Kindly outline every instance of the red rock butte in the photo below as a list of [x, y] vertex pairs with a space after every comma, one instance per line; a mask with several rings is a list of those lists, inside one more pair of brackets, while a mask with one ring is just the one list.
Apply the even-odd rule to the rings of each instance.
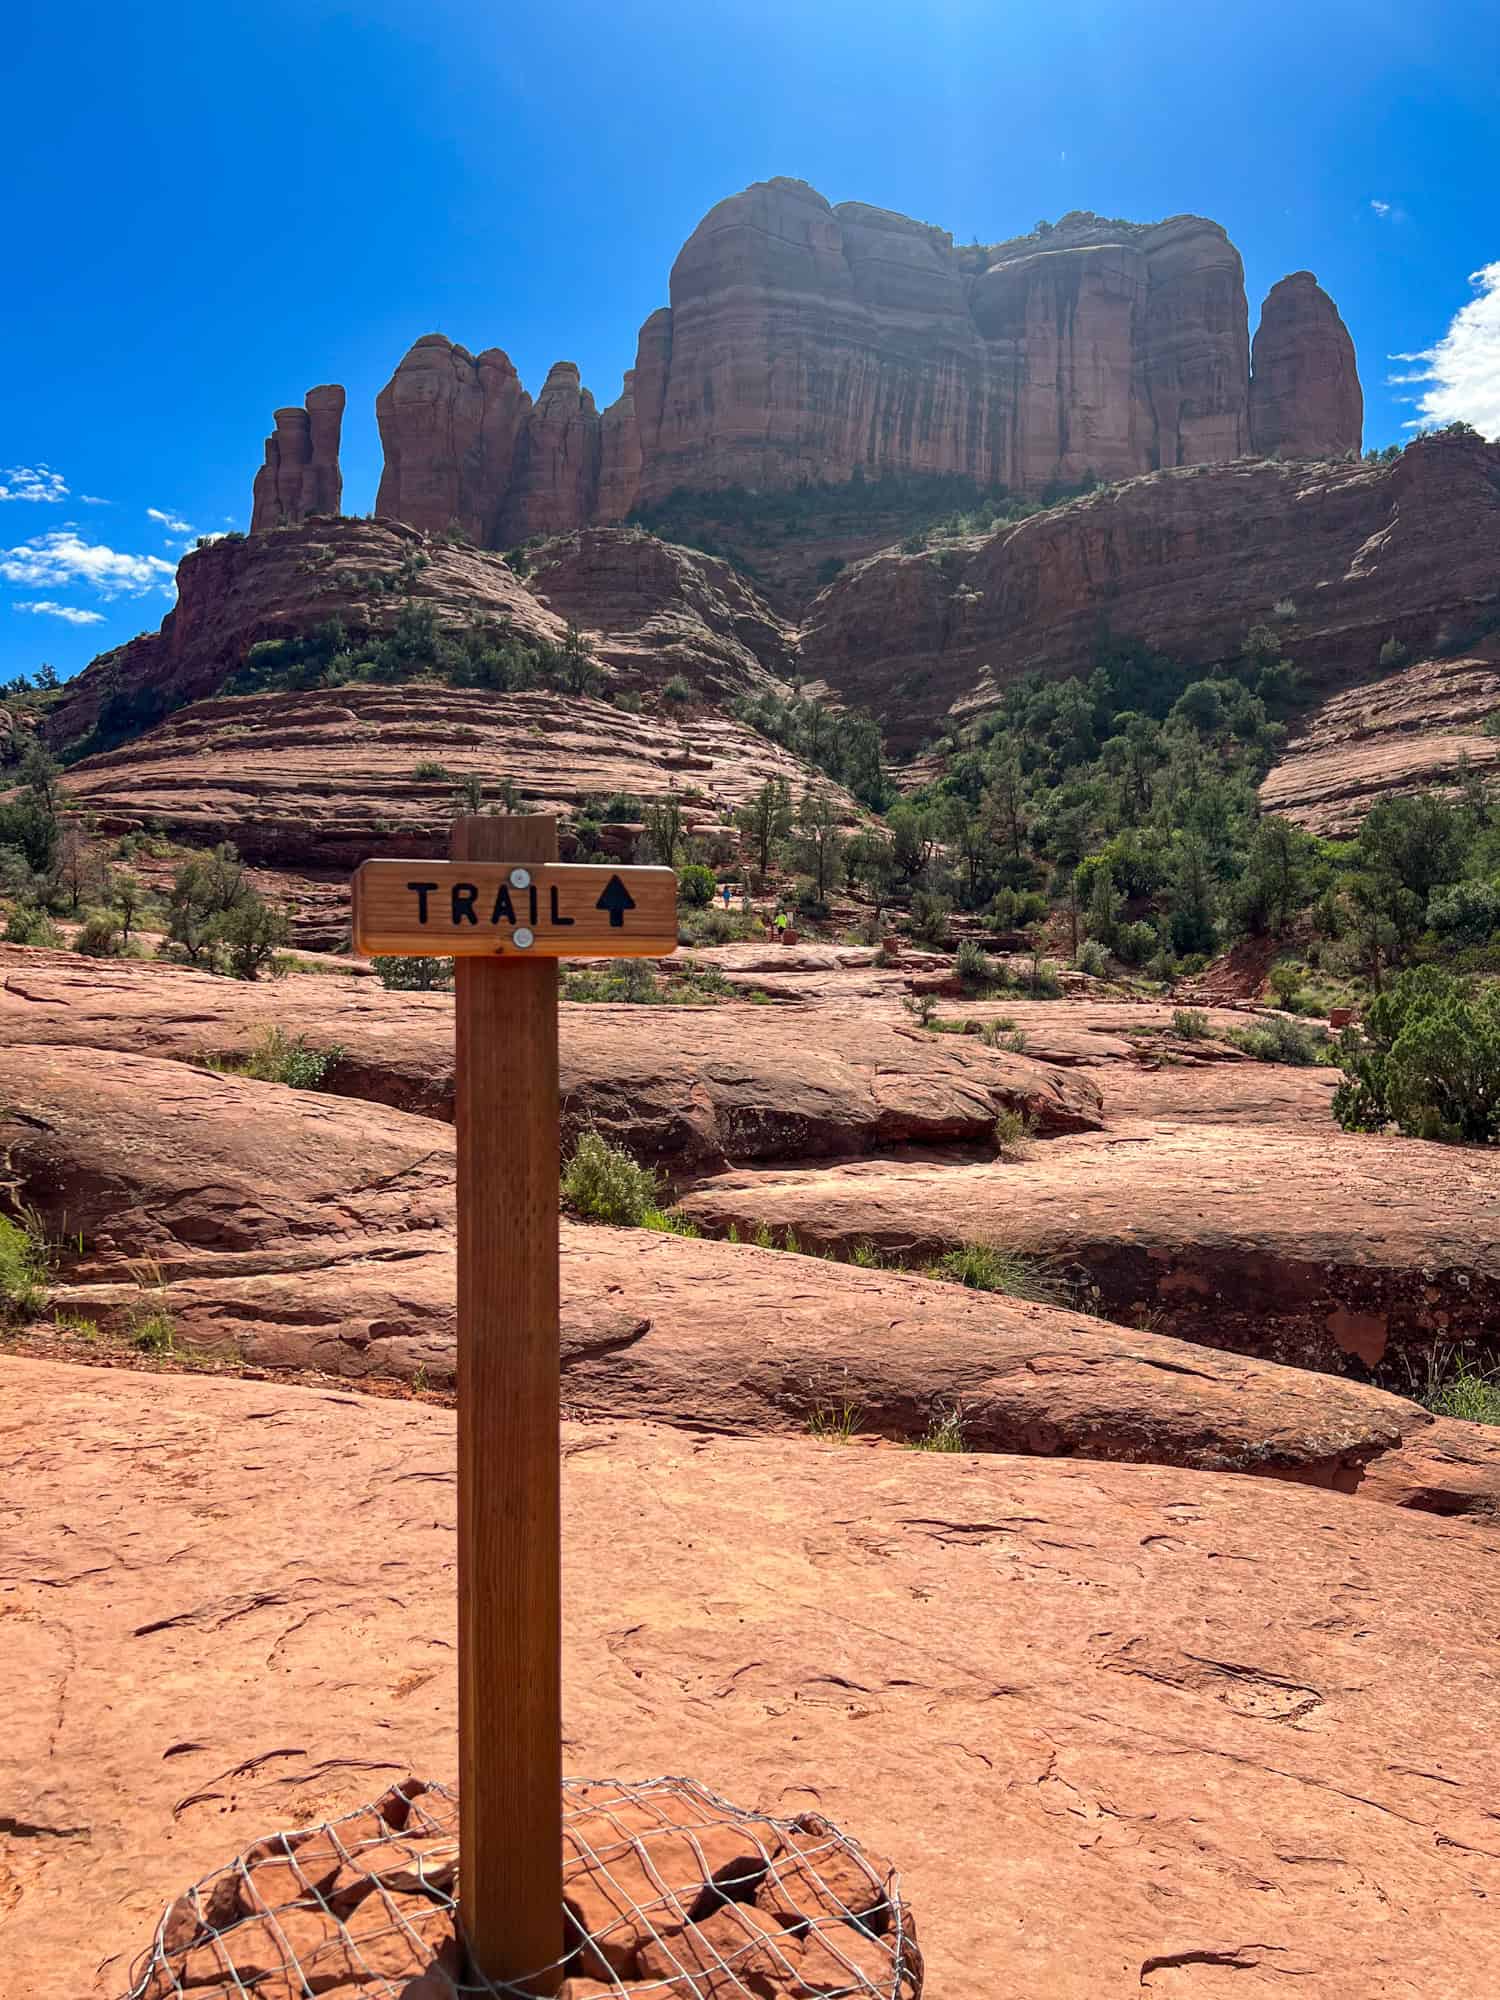
[[[376, 512], [434, 535], [456, 530], [484, 548], [618, 520], [679, 490], [780, 489], [871, 474], [955, 476], [1020, 493], [1244, 456], [1340, 457], [1360, 449], [1363, 409], [1352, 343], [1332, 301], [1305, 271], [1282, 280], [1269, 295], [1252, 354], [1241, 258], [1220, 224], [1187, 214], [1148, 225], [1077, 211], [1000, 244], [957, 246], [948, 231], [855, 201], [833, 204], [803, 181], [775, 177], [720, 202], [693, 231], [670, 272], [670, 305], [648, 316], [619, 399], [600, 413], [572, 361], [555, 363], [534, 403], [502, 349], [473, 352], [434, 332], [416, 341], [376, 400], [385, 459]], [[302, 517], [291, 505], [261, 508], [259, 481], [255, 529]]]

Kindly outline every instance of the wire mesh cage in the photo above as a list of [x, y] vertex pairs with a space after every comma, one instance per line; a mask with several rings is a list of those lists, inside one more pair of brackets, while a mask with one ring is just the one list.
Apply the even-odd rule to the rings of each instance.
[[[920, 2000], [923, 1962], [894, 1871], [816, 1814], [784, 1819], [743, 1812], [689, 1780], [663, 1778], [640, 1783], [564, 1781], [562, 1957], [551, 1970], [559, 2000], [667, 2000], [668, 1995], [720, 2000]], [[450, 1789], [409, 1778], [366, 1807], [331, 1821], [265, 1838], [178, 1898], [164, 1914], [125, 2000], [455, 2000], [455, 1996], [523, 1996], [531, 1984], [494, 1984], [467, 1963], [458, 1926], [458, 1800]]]

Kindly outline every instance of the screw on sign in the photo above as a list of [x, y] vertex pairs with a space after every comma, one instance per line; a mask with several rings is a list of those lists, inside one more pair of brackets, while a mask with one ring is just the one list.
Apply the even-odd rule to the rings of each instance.
[[453, 824], [449, 862], [374, 860], [361, 865], [354, 880], [354, 946], [359, 953], [452, 956], [456, 963], [455, 1103], [458, 1239], [458, 1640], [462, 1926], [476, 1966], [489, 1980], [554, 1992], [563, 1954], [560, 1651], [558, 1087], [557, 958], [565, 955], [661, 956], [677, 946], [675, 876], [670, 868], [606, 868], [558, 864], [556, 821], [550, 817], [465, 816]]

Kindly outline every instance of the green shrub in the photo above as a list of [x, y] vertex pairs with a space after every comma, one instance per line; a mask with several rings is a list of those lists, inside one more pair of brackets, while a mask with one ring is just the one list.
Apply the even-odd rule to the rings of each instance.
[[372, 965], [382, 984], [387, 990], [412, 991], [444, 990], [451, 987], [454, 979], [454, 963], [453, 959], [398, 956], [377, 956], [372, 959]]
[[170, 1355], [174, 1353], [176, 1332], [175, 1323], [170, 1313], [160, 1308], [139, 1310], [129, 1317], [127, 1329], [127, 1337], [131, 1345], [141, 1352], [156, 1355]]
[[561, 1176], [561, 1193], [565, 1204], [582, 1218], [619, 1226], [643, 1226], [648, 1215], [659, 1214], [657, 1175], [638, 1164], [625, 1148], [606, 1140], [597, 1130], [590, 1128], [581, 1133]]
[[1107, 954], [1101, 944], [1095, 939], [1085, 939], [1080, 947], [1076, 960], [1077, 969], [1087, 976], [1097, 978], [1106, 976], [1108, 964]]
[[1035, 1260], [997, 1246], [981, 1243], [966, 1243], [945, 1253], [933, 1267], [933, 1275], [978, 1290], [1003, 1294], [1025, 1301], [1055, 1303], [1059, 1297], [1059, 1287]]
[[673, 675], [662, 688], [662, 700], [673, 706], [685, 706], [691, 704], [695, 698], [693, 688], [681, 674]]
[[45, 1307], [49, 1260], [45, 1240], [39, 1224], [28, 1215], [19, 1221], [0, 1215], [0, 1320], [22, 1321], [36, 1317]]
[[949, 921], [953, 907], [947, 898], [925, 890], [918, 890], [913, 896], [911, 904], [911, 929], [913, 937], [936, 948], [945, 948], [949, 939]]
[[1416, 1400], [1435, 1415], [1490, 1425], [1500, 1425], [1500, 1376], [1495, 1369], [1480, 1370], [1465, 1357], [1459, 1356], [1451, 1365], [1445, 1366], [1439, 1357], [1430, 1357], [1426, 1381], [1417, 1392]]
[[47, 912], [38, 906], [22, 903], [16, 905], [9, 917], [4, 935], [4, 942], [39, 948], [61, 949], [64, 944], [63, 934]]
[[1173, 1011], [1172, 1024], [1174, 1032], [1183, 1039], [1202, 1040], [1210, 1037], [1212, 1030], [1207, 1014], [1201, 1010], [1192, 1008], [1178, 1008]]
[[921, 1028], [931, 1028], [937, 1007], [937, 996], [929, 991], [902, 996], [901, 1004], [904, 1010], [915, 1019]]
[[208, 1067], [254, 1080], [277, 1083], [288, 1087], [311, 1090], [320, 1087], [329, 1068], [338, 1061], [343, 1052], [339, 1045], [322, 1050], [313, 1046], [302, 1036], [290, 1036], [278, 1025], [261, 1030], [244, 1057], [209, 1063]]
[[1378, 663], [1381, 669], [1389, 671], [1397, 669], [1405, 665], [1409, 656], [1407, 649], [1393, 634], [1382, 645], [1379, 652]]
[[945, 1410], [934, 1410], [929, 1418], [926, 1430], [920, 1438], [908, 1441], [908, 1449], [939, 1453], [963, 1453], [967, 1448], [964, 1435], [963, 1415], [959, 1408]]
[[831, 1442], [846, 1444], [851, 1442], [857, 1433], [863, 1413], [858, 1407], [846, 1401], [840, 1404], [817, 1402], [808, 1412], [805, 1420], [806, 1428], [810, 1435]]
[[1001, 1108], [997, 1115], [994, 1128], [994, 1140], [997, 1154], [1001, 1159], [1014, 1160], [1024, 1156], [1034, 1135], [1034, 1122], [1029, 1115], [1008, 1106]]
[[424, 759], [418, 761], [413, 770], [413, 779], [421, 781], [453, 782], [453, 774], [440, 760]]
[[1404, 971], [1390, 988], [1369, 1003], [1362, 1034], [1346, 1034], [1339, 1057], [1345, 1076], [1333, 1099], [1333, 1113], [1344, 1129], [1379, 1130], [1392, 1123], [1408, 1136], [1458, 1143], [1491, 1144], [1500, 1139], [1500, 987], [1490, 984], [1474, 987], [1431, 966]]
[[959, 978], [966, 990], [982, 991], [995, 982], [995, 965], [987, 953], [972, 939], [967, 938], [960, 941], [956, 956], [956, 967]]
[[1325, 1060], [1333, 1047], [1326, 1030], [1311, 1028], [1300, 1022], [1273, 1015], [1252, 1027], [1228, 1030], [1225, 1040], [1256, 1061], [1297, 1066], [1314, 1066]]
[[650, 1207], [641, 1216], [641, 1226], [652, 1231], [671, 1234], [690, 1239], [700, 1238], [702, 1233], [698, 1225], [689, 1218], [676, 1211]]
[[701, 863], [689, 863], [676, 870], [679, 897], [690, 907], [703, 908], [712, 903], [716, 890], [716, 880], [713, 870]]
[[117, 910], [96, 908], [85, 911], [84, 920], [74, 942], [75, 951], [84, 955], [104, 957], [118, 955], [124, 944], [122, 920]]

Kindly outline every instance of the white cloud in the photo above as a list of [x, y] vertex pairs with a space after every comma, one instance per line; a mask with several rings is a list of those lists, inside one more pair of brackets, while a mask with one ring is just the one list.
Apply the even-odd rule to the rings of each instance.
[[70, 492], [62, 476], [43, 464], [32, 467], [12, 467], [0, 474], [0, 501], [61, 502]]
[[1392, 205], [1382, 200], [1371, 198], [1369, 205], [1378, 218], [1388, 218], [1392, 211]]
[[61, 530], [31, 538], [29, 542], [0, 552], [0, 578], [15, 584], [58, 588], [85, 583], [107, 598], [123, 595], [138, 595], [157, 587], [170, 596], [176, 566], [157, 557], [136, 555], [84, 542], [74, 530]]
[[1410, 429], [1464, 420], [1488, 437], [1500, 437], [1500, 260], [1471, 273], [1469, 282], [1476, 295], [1455, 314], [1447, 329], [1434, 346], [1419, 352], [1393, 355], [1392, 360], [1420, 364], [1411, 373], [1391, 377], [1392, 383], [1423, 385], [1414, 400], [1420, 415], [1406, 423]]
[[162, 510], [149, 506], [146, 510], [147, 517], [167, 529], [170, 533], [178, 535], [188, 535], [192, 533], [192, 524], [172, 512]]
[[88, 494], [83, 494], [79, 496], [83, 504], [93, 506], [106, 506], [114, 504], [106, 498]]
[[13, 610], [55, 617], [75, 625], [90, 625], [104, 622], [104, 615], [99, 612], [65, 605], [49, 600], [17, 601], [13, 604]]

